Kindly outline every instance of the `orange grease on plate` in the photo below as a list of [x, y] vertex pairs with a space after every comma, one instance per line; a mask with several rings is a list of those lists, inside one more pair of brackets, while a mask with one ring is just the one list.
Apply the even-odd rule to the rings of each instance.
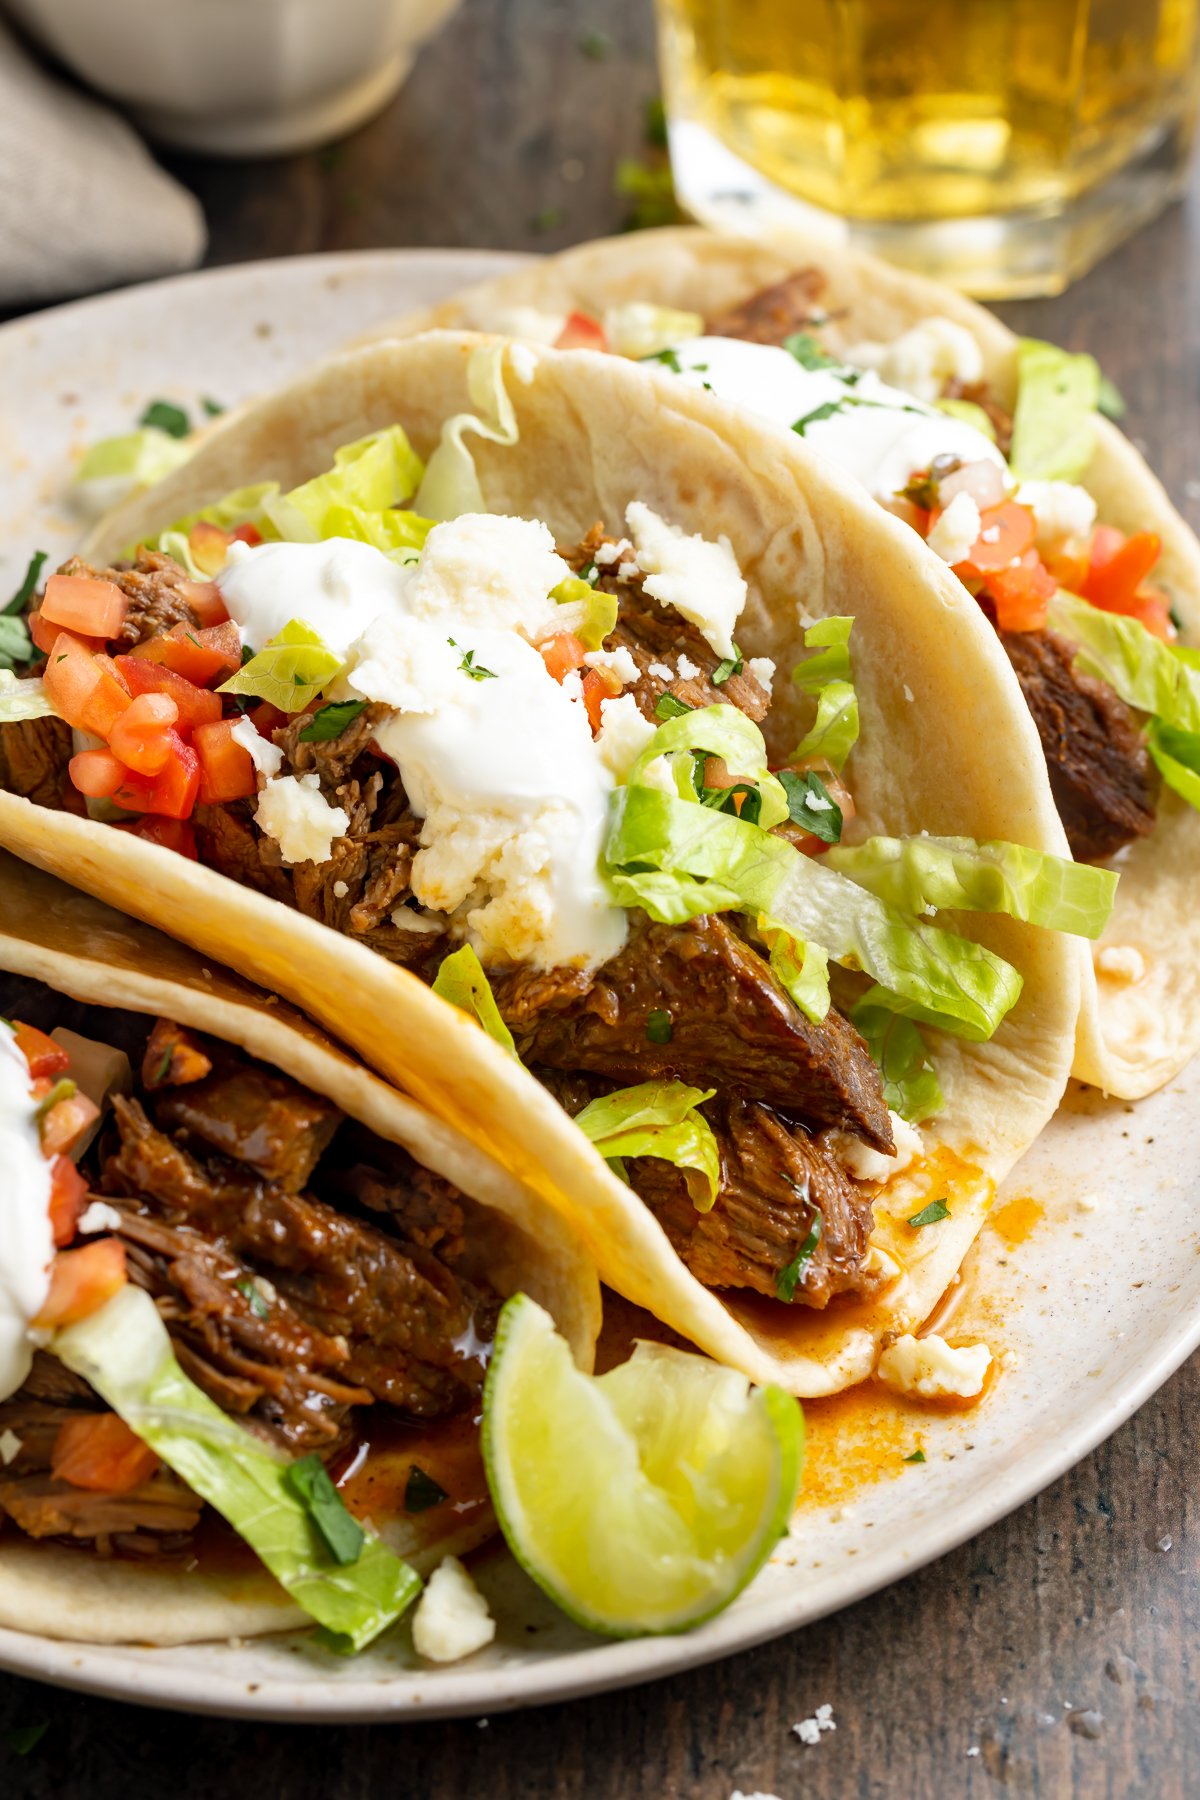
[[1015, 1248], [1026, 1241], [1044, 1217], [1045, 1209], [1041, 1203], [1030, 1196], [1017, 1196], [992, 1211], [988, 1222], [1010, 1248]]

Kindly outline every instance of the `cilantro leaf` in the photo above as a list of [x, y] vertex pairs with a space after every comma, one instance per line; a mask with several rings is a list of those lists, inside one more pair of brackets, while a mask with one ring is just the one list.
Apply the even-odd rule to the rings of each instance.
[[807, 371], [840, 366], [837, 359], [824, 350], [813, 336], [805, 331], [790, 336], [784, 341], [783, 348]]
[[359, 699], [326, 704], [319, 709], [299, 734], [299, 742], [320, 742], [331, 741], [340, 737], [365, 708], [367, 702]]
[[804, 1270], [814, 1254], [820, 1242], [822, 1234], [822, 1214], [817, 1210], [810, 1230], [793, 1261], [782, 1270], [777, 1277], [776, 1290], [777, 1297], [786, 1302], [791, 1302]]
[[940, 1222], [951, 1216], [949, 1207], [943, 1198], [930, 1203], [907, 1220], [911, 1228], [918, 1229]]
[[922, 1464], [926, 1462], [926, 1457], [923, 1450], [917, 1449], [915, 1452], [903, 1458], [903, 1462], [911, 1464]]
[[725, 658], [718, 664], [711, 677], [712, 684], [719, 687], [725, 684], [731, 677], [739, 675], [743, 668], [743, 657], [735, 644], [733, 657]]
[[284, 1477], [286, 1484], [305, 1507], [315, 1527], [335, 1561], [344, 1566], [358, 1561], [367, 1535], [342, 1502], [320, 1457], [313, 1453], [289, 1465]]
[[475, 681], [497, 678], [495, 673], [474, 661], [475, 651], [467, 650], [459, 665], [459, 670]]
[[156, 428], [176, 439], [186, 438], [191, 428], [187, 413], [179, 406], [159, 398], [148, 405], [138, 420], [139, 426]]
[[235, 1281], [235, 1287], [245, 1298], [253, 1315], [262, 1321], [270, 1317], [270, 1308], [256, 1281], [251, 1276], [244, 1276]]
[[843, 813], [818, 775], [812, 770], [800, 773], [784, 769], [778, 775], [787, 795], [790, 820], [824, 842], [832, 844], [840, 841], [843, 824]]
[[660, 1045], [665, 1045], [671, 1041], [673, 1034], [673, 1027], [670, 1012], [663, 1009], [653, 1009], [647, 1015], [645, 1035], [648, 1041]]
[[664, 692], [660, 697], [655, 708], [655, 716], [663, 722], [682, 716], [694, 709], [668, 692]]
[[422, 1512], [440, 1504], [448, 1498], [448, 1494], [433, 1477], [414, 1463], [411, 1465], [405, 1488], [404, 1511], [411, 1514]]

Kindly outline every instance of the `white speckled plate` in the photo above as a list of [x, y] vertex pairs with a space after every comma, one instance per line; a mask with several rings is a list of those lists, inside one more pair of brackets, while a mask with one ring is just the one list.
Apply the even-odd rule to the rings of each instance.
[[[487, 1713], [660, 1676], [761, 1642], [861, 1598], [960, 1543], [1045, 1486], [1119, 1425], [1200, 1342], [1200, 1166], [1192, 1122], [1200, 1105], [1200, 1065], [1137, 1109], [1076, 1092], [1002, 1194], [995, 1216], [973, 1255], [953, 1334], [984, 1337], [1004, 1359], [1001, 1375], [981, 1408], [880, 1426], [855, 1405], [817, 1417], [812, 1479], [839, 1503], [806, 1506], [769, 1567], [728, 1612], [689, 1637], [606, 1644], [564, 1622], [498, 1550], [477, 1571], [500, 1623], [495, 1646], [454, 1669], [420, 1666], [405, 1635], [351, 1662], [329, 1657], [302, 1640], [266, 1640], [160, 1650], [93, 1648], [0, 1630], [0, 1667], [116, 1697], [195, 1711], [326, 1720]], [[0, 597], [15, 586], [34, 547], [65, 553], [79, 532], [65, 493], [72, 460], [94, 437], [128, 428], [151, 398], [170, 398], [195, 412], [203, 395], [229, 404], [284, 379], [382, 317], [427, 303], [514, 260], [477, 253], [399, 251], [289, 260], [217, 270], [65, 307], [0, 328]], [[862, 1432], [874, 1475], [846, 1499], [837, 1432], [853, 1447]], [[925, 1464], [903, 1461], [919, 1441]]]

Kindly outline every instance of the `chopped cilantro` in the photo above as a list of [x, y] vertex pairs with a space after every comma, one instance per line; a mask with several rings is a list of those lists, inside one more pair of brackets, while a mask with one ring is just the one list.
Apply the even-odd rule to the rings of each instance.
[[797, 421], [792, 426], [792, 430], [803, 437], [809, 426], [828, 419], [836, 415], [845, 403], [843, 400], [832, 400], [824, 403]]
[[813, 336], [806, 332], [800, 332], [788, 337], [784, 342], [783, 348], [805, 369], [814, 370], [839, 366], [837, 359], [824, 350]]
[[440, 1504], [448, 1498], [448, 1494], [433, 1477], [414, 1463], [410, 1467], [405, 1489], [404, 1510], [409, 1514], [422, 1512]]
[[722, 660], [713, 672], [711, 679], [714, 686], [722, 686], [729, 679], [740, 674], [743, 668], [743, 658], [735, 643], [733, 656]]
[[680, 717], [694, 709], [668, 692], [664, 692], [660, 697], [655, 708], [655, 715], [660, 721], [665, 722], [671, 719]]
[[840, 841], [843, 823], [843, 813], [818, 775], [812, 770], [800, 773], [784, 769], [779, 776], [788, 800], [790, 820], [824, 842], [832, 844]]
[[591, 586], [595, 586], [599, 578], [599, 571], [595, 562], [590, 561], [580, 569], [578, 578], [586, 582]]
[[49, 1728], [49, 1721], [42, 1721], [27, 1725], [9, 1727], [4, 1734], [6, 1746], [16, 1755], [22, 1757], [29, 1755], [42, 1740]]
[[[698, 780], [696, 784], [701, 803], [713, 810], [732, 814], [748, 824], [757, 824], [761, 813], [762, 797], [760, 789], [753, 783], [742, 781], [727, 787], [716, 787], [704, 785]], [[707, 759], [706, 753], [698, 751], [697, 756], [702, 768]]]
[[246, 1300], [253, 1315], [262, 1321], [270, 1317], [270, 1308], [258, 1285], [251, 1276], [243, 1276], [234, 1283], [236, 1288]]
[[683, 370], [679, 360], [678, 352], [674, 348], [668, 347], [640, 358], [641, 363], [661, 363], [676, 374], [682, 374]]
[[313, 1453], [291, 1464], [284, 1473], [286, 1484], [306, 1508], [314, 1526], [334, 1559], [340, 1565], [351, 1565], [360, 1557], [366, 1534], [341, 1500], [320, 1457]]
[[953, 454], [945, 453], [935, 457], [927, 469], [914, 474], [904, 488], [899, 491], [901, 496], [924, 510], [931, 510], [939, 504], [939, 482], [962, 466], [961, 458]]
[[206, 416], [213, 417], [221, 415], [226, 409], [225, 405], [208, 396], [204, 396], [201, 400], [201, 406]]
[[340, 737], [364, 709], [367, 703], [363, 700], [350, 700], [326, 704], [317, 711], [299, 734], [299, 742], [320, 742], [331, 741]]
[[822, 1233], [822, 1216], [818, 1210], [814, 1217], [812, 1226], [793, 1261], [782, 1270], [777, 1277], [776, 1290], [777, 1297], [786, 1302], [791, 1302], [804, 1270], [814, 1254], [820, 1242]]
[[158, 1086], [164, 1083], [172, 1067], [174, 1059], [174, 1048], [173, 1044], [168, 1044], [164, 1050], [158, 1066], [153, 1076], [152, 1086]]
[[662, 1009], [653, 1009], [647, 1015], [645, 1035], [648, 1041], [660, 1045], [670, 1044], [673, 1034], [673, 1029], [670, 1011]]
[[22, 582], [10, 600], [2, 610], [5, 616], [22, 613], [37, 587], [42, 568], [47, 560], [48, 552], [38, 550], [34, 552], [30, 558]]
[[148, 405], [138, 420], [140, 426], [157, 428], [173, 438], [181, 439], [187, 436], [191, 428], [187, 413], [181, 407], [159, 398]]
[[907, 1221], [911, 1228], [918, 1229], [940, 1222], [950, 1216], [950, 1210], [944, 1199], [938, 1199], [910, 1217]]
[[477, 681], [497, 678], [494, 672], [481, 665], [474, 663], [474, 650], [467, 650], [459, 665], [459, 669], [471, 679]]
[[38, 1102], [34, 1112], [35, 1121], [41, 1123], [60, 1102], [71, 1099], [77, 1091], [77, 1083], [69, 1077], [62, 1077], [54, 1083], [50, 1089]]
[[241, 664], [243, 668], [253, 659], [256, 653], [252, 647], [248, 644], [243, 644], [241, 650]]
[[923, 1450], [919, 1449], [902, 1459], [905, 1463], [914, 1464], [922, 1464], [926, 1462], [926, 1457]]

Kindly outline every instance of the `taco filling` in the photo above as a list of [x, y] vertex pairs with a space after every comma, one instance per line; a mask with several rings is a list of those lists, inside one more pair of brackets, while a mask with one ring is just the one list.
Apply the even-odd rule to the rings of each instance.
[[795, 431], [816, 452], [859, 480], [879, 503], [914, 527], [972, 592], [999, 635], [1039, 731], [1052, 788], [1073, 853], [1080, 860], [1103, 862], [1154, 828], [1160, 780], [1200, 806], [1200, 694], [1193, 692], [1190, 653], [1180, 650], [1168, 595], [1152, 580], [1162, 544], [1152, 529], [1127, 535], [1098, 519], [1096, 501], [1077, 481], [1091, 457], [1089, 418], [1102, 400], [1119, 406], [1092, 359], [1027, 339], [1019, 346], [1019, 393], [1012, 413], [999, 404], [983, 378], [983, 356], [970, 332], [950, 319], [930, 317], [890, 342], [849, 342], [845, 322], [823, 305], [827, 283], [821, 268], [805, 267], [710, 318], [639, 301], [613, 307], [603, 317], [542, 313], [528, 306], [498, 312], [487, 325], [569, 348], [608, 350], [645, 361]]
[[[684, 1264], [705, 1287], [821, 1309], [840, 1296], [871, 1295], [897, 1271], [871, 1248], [874, 1199], [884, 1181], [923, 1154], [919, 1130], [943, 1099], [923, 1024], [978, 1042], [990, 1039], [1020, 996], [1021, 975], [991, 950], [931, 920], [941, 909], [995, 912], [1093, 937], [1104, 927], [1115, 878], [1017, 845], [934, 838], [863, 837], [854, 830], [853, 751], [860, 729], [849, 616], [807, 621], [795, 670], [741, 655], [735, 635], [748, 588], [727, 540], [688, 535], [639, 501], [574, 545], [557, 546], [544, 523], [485, 512], [457, 417], [425, 469], [397, 425], [340, 451], [334, 469], [285, 495], [273, 484], [228, 496], [108, 569], [72, 561], [30, 600], [29, 633], [46, 658], [39, 676], [12, 685], [3, 742], [7, 782], [46, 804], [89, 811], [301, 912], [406, 967], [468, 1013], [546, 1085], [659, 1222]], [[504, 351], [477, 351], [497, 377]]]

